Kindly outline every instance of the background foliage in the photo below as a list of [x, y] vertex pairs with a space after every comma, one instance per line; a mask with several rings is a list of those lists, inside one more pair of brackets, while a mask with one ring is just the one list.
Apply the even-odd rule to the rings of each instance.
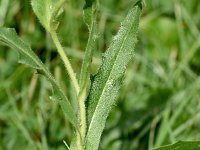
[[[119, 149], [122, 150], [144, 150], [181, 140], [196, 140], [200, 139], [200, 77], [200, 16], [200, 4], [198, 0], [170, 0], [166, 1], [156, 0], [145, 0], [145, 5], [140, 23], [139, 40], [135, 52], [134, 61], [128, 66], [120, 96], [108, 119], [102, 138], [100, 149], [111, 150]], [[53, 101], [49, 100], [50, 90], [50, 86], [45, 79], [27, 66], [23, 65], [17, 63], [17, 52], [1, 46], [0, 49], [0, 150], [11, 149], [20, 150], [31, 149], [39, 149], [43, 150], [52, 149], [66, 149], [62, 141], [64, 140], [69, 143], [74, 132], [72, 131], [69, 123], [65, 118], [58, 104]], [[68, 77], [64, 76], [64, 67], [56, 52], [50, 37], [41, 26], [33, 12], [30, 5], [30, 1], [26, 0], [0, 0], [0, 24], [9, 27], [14, 27], [22, 38], [31, 44], [32, 48], [35, 52], [49, 68], [73, 102], [74, 95]], [[65, 12], [62, 17], [62, 21], [58, 31], [65, 49], [68, 54], [77, 74], [79, 73], [88, 36], [88, 31], [82, 16], [83, 0], [68, 0], [65, 6]], [[101, 62], [101, 53], [104, 53], [112, 38], [119, 28], [120, 23], [127, 13], [133, 1], [127, 0], [101, 0], [98, 17], [98, 44], [94, 54], [92, 70], [95, 74]]]

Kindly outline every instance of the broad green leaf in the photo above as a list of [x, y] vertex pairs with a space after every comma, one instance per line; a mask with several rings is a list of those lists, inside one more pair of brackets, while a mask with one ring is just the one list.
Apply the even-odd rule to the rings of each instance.
[[20, 58], [19, 62], [30, 66], [37, 69], [38, 71], [39, 72], [46, 76], [47, 78], [50, 82], [52, 86], [53, 92], [53, 94], [52, 99], [57, 100], [64, 112], [64, 113], [71, 123], [76, 127], [77, 123], [77, 121], [75, 113], [70, 103], [67, 98], [62, 91], [56, 82], [54, 78], [49, 71], [41, 61], [31, 49], [31, 48], [29, 45], [19, 38], [14, 29], [2, 27], [0, 27], [0, 43], [3, 43], [5, 46], [5, 44], [13, 49], [15, 49], [19, 52]]
[[31, 4], [34, 12], [39, 19], [42, 25], [43, 25], [46, 30], [50, 32], [50, 30], [56, 30], [59, 24], [59, 20], [58, 19], [62, 11], [61, 7], [62, 7], [65, 0], [32, 0]]
[[168, 145], [153, 149], [154, 150], [200, 150], [200, 141], [180, 141], [174, 144]]
[[97, 150], [100, 140], [101, 135], [105, 125], [106, 119], [110, 111], [118, 96], [122, 81], [123, 76], [127, 66], [133, 56], [134, 48], [137, 41], [137, 35], [139, 22], [139, 18], [141, 13], [141, 3], [137, 3], [129, 12], [126, 18], [122, 23], [118, 33], [114, 38], [110, 46], [103, 57], [103, 62], [97, 74], [94, 78], [89, 95], [87, 101], [88, 108], [87, 109], [88, 124], [89, 124], [88, 130], [86, 138], [86, 150]]

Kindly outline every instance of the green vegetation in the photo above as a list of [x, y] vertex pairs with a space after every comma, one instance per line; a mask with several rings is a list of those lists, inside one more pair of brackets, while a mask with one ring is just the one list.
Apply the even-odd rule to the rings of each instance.
[[170, 0], [166, 1], [154, 0], [145, 0], [142, 5], [139, 0], [127, 1], [120, 1], [108, 0], [104, 1], [80, 0], [42, 0], [23, 1], [19, 0], [0, 0], [0, 7], [0, 142], [0, 150], [10, 149], [19, 150], [33, 149], [48, 150], [52, 149], [89, 150], [95, 150], [99, 149], [108, 150], [156, 150], [200, 150], [200, 131], [200, 78], [200, 31], [200, 5], [198, 0]]

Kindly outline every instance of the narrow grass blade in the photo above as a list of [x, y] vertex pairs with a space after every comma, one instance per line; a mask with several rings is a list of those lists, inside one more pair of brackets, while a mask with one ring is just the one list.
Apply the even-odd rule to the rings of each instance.
[[101, 135], [105, 125], [106, 119], [114, 103], [118, 96], [119, 91], [124, 73], [128, 64], [133, 57], [134, 47], [137, 41], [137, 35], [139, 22], [139, 18], [141, 13], [141, 3], [139, 2], [130, 10], [125, 20], [123, 21], [118, 33], [114, 38], [109, 48], [105, 54], [103, 58], [103, 62], [97, 74], [94, 78], [89, 95], [87, 100], [88, 110], [87, 114], [89, 127], [86, 138], [86, 150], [97, 150], [100, 140]]
[[165, 146], [163, 146], [152, 150], [199, 150], [200, 148], [200, 141], [181, 141], [177, 142], [177, 143]]
[[31, 67], [36, 69], [45, 76], [47, 77], [51, 84], [52, 85], [53, 93], [52, 99], [58, 100], [56, 101], [59, 102], [59, 103], [64, 112], [64, 113], [71, 123], [76, 127], [77, 123], [77, 119], [74, 111], [69, 101], [56, 82], [54, 78], [49, 71], [41, 61], [31, 49], [29, 45], [19, 38], [14, 29], [2, 27], [0, 27], [0, 41], [13, 49], [15, 49], [19, 52], [20, 56], [20, 58], [19, 62], [30, 66]]

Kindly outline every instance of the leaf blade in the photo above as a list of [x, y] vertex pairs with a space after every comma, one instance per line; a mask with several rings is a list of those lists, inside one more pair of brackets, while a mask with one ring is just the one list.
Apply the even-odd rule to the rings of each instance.
[[54, 78], [43, 63], [42, 62], [31, 49], [31, 48], [29, 45], [19, 38], [17, 34], [14, 29], [10, 28], [0, 27], [0, 39], [1, 43], [10, 47], [17, 50], [19, 54], [21, 57], [19, 62], [30, 66], [31, 67], [36, 69], [44, 75], [48, 79], [52, 86], [54, 96], [53, 99], [57, 100], [64, 112], [64, 113], [71, 123], [76, 127], [77, 121], [75, 113], [69, 101], [59, 86], [56, 82]]
[[81, 69], [80, 78], [80, 82], [81, 92], [87, 86], [87, 82], [89, 79], [89, 68], [92, 61], [92, 56], [95, 49], [96, 44], [97, 30], [96, 18], [97, 4], [96, 2], [92, 2], [94, 3], [89, 7], [85, 7], [84, 10], [84, 20], [87, 26], [88, 26], [89, 34], [88, 42], [87, 43], [84, 57]]
[[86, 123], [90, 124], [88, 129], [86, 141], [86, 150], [94, 150], [98, 149], [99, 142], [100, 140], [101, 134], [105, 125], [106, 119], [118, 95], [122, 80], [126, 67], [130, 61], [133, 56], [133, 48], [137, 41], [136, 37], [139, 23], [139, 18], [141, 11], [141, 4], [137, 4], [135, 7], [130, 10], [126, 18], [123, 22], [118, 33], [114, 38], [110, 46], [106, 52], [104, 57], [103, 62], [97, 74], [94, 79], [94, 81], [92, 84], [90, 93], [87, 101], [88, 103], [88, 112], [87, 110], [88, 122]]
[[155, 150], [199, 150], [200, 148], [200, 141], [180, 141], [174, 144], [163, 146], [162, 146], [158, 148], [152, 149]]
[[[17, 35], [14, 29], [11, 29], [0, 27], [0, 41], [4, 42], [1, 44], [6, 45], [8, 45], [14, 49], [19, 49], [19, 51], [21, 55], [20, 59], [19, 61], [24, 64], [26, 64], [36, 69], [39, 69], [39, 67], [37, 63], [34, 62], [39, 62], [38, 58], [33, 55], [34, 54], [33, 51], [31, 51], [30, 47], [23, 41], [22, 41], [18, 38], [14, 38], [18, 36]], [[26, 56], [30, 57], [29, 62], [27, 59], [25, 56]]]

